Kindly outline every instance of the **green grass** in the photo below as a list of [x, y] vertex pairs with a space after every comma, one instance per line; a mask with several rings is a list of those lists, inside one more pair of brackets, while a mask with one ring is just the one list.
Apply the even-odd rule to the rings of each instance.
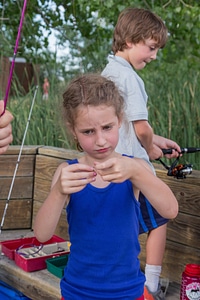
[[[147, 92], [149, 96], [149, 121], [153, 128], [155, 133], [172, 139], [179, 143], [181, 147], [200, 147], [200, 101], [199, 97], [200, 93], [200, 73], [196, 71], [184, 71], [175, 67], [170, 66], [162, 71], [154, 69], [141, 75], [145, 82]], [[40, 87], [39, 89], [36, 98], [25, 141], [25, 145], [43, 145], [59, 147], [70, 149], [75, 149], [73, 138], [67, 132], [61, 116], [62, 92], [66, 84], [59, 85], [56, 83], [55, 85], [51, 84], [51, 91], [48, 101], [43, 101]], [[16, 93], [16, 97], [10, 97], [8, 104], [8, 108], [14, 115], [13, 127], [14, 145], [20, 145], [22, 141], [28, 118], [34, 91], [33, 89], [29, 94], [24, 97]], [[192, 163], [194, 169], [200, 170], [200, 152], [193, 154], [184, 154], [180, 161], [183, 163]], [[167, 161], [168, 165], [171, 162]]]

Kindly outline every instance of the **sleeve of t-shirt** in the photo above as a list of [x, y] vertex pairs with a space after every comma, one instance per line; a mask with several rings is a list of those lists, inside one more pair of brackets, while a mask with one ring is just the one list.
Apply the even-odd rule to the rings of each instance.
[[129, 76], [126, 76], [126, 78], [124, 78], [124, 84], [122, 93], [125, 101], [125, 111], [128, 121], [147, 120], [148, 120], [147, 99], [147, 95], [145, 89], [143, 80], [138, 76], [135, 76], [129, 73]]

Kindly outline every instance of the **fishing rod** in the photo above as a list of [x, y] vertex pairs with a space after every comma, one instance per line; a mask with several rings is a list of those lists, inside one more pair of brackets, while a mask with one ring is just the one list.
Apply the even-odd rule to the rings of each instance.
[[[181, 150], [180, 154], [188, 153], [192, 153], [199, 152], [200, 150], [200, 148], [190, 147], [186, 148], [181, 148]], [[172, 154], [172, 151], [176, 149], [170, 148], [172, 149], [162, 149], [162, 151], [164, 155], [167, 154]]]
[[[195, 153], [200, 151], [200, 148], [190, 147], [186, 148], [181, 148], [181, 152], [179, 152], [179, 156], [176, 158], [174, 162], [172, 162], [171, 166], [166, 165], [161, 159], [158, 159], [163, 166], [168, 170], [167, 174], [168, 176], [172, 176], [178, 179], [182, 179], [186, 178], [186, 175], [190, 175], [192, 173], [192, 169], [193, 165], [191, 164], [178, 164], [180, 156], [180, 154], [189, 153]], [[173, 150], [176, 150], [172, 148], [170, 149], [162, 149], [162, 151], [164, 155], [168, 154], [172, 154]]]
[[0, 118], [5, 112], [8, 99], [11, 85], [11, 83], [13, 75], [14, 68], [16, 56], [17, 56], [18, 46], [22, 29], [23, 22], [24, 20], [25, 12], [27, 4], [27, 0], [24, 0], [24, 2], [19, 25], [18, 32], [15, 44], [13, 56], [8, 81], [7, 85], [6, 90], [4, 101], [4, 109], [1, 115], [0, 114]]
[[29, 113], [28, 119], [26, 125], [25, 131], [23, 136], [22, 143], [20, 147], [20, 149], [16, 164], [9, 191], [4, 210], [0, 226], [0, 234], [1, 234], [5, 219], [8, 207], [10, 201], [11, 195], [13, 188], [16, 176], [20, 161], [23, 148], [26, 136], [30, 121], [36, 97], [38, 89], [38, 85], [37, 87], [36, 85], [34, 95], [32, 101], [32, 102]]

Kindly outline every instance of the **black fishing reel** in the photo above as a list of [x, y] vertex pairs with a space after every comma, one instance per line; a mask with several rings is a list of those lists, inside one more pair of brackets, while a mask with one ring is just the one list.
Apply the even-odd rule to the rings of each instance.
[[[168, 176], [172, 176], [178, 179], [182, 179], [186, 178], [186, 176], [191, 174], [192, 172], [192, 164], [178, 164], [180, 156], [180, 154], [171, 165], [172, 166], [168, 166], [160, 159], [158, 159], [164, 167], [168, 170], [167, 174]], [[179, 154], [188, 153], [192, 153], [200, 151], [200, 148], [181, 148], [181, 153]], [[172, 154], [172, 150], [174, 149], [162, 149], [164, 155], [165, 154]]]
[[168, 176], [172, 176], [178, 179], [182, 179], [186, 178], [186, 175], [190, 175], [192, 172], [192, 167], [194, 167], [190, 164], [180, 164], [176, 165], [176, 166], [172, 168], [172, 167], [173, 166], [169, 167], [167, 174]]

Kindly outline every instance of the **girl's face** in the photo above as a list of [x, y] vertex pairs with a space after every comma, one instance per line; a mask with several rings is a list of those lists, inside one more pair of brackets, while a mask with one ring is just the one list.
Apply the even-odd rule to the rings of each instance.
[[128, 48], [127, 51], [127, 56], [126, 58], [129, 62], [134, 68], [134, 69], [139, 70], [143, 69], [146, 65], [146, 64], [151, 62], [151, 61], [156, 59], [157, 53], [159, 49], [156, 45], [156, 43], [154, 40], [150, 39], [149, 39], [144, 42], [142, 41], [136, 44], [131, 43], [127, 43]]
[[121, 120], [117, 117], [115, 111], [113, 107], [104, 105], [94, 106], [81, 107], [78, 111], [77, 117], [75, 121], [74, 133], [84, 151], [90, 156], [96, 160], [100, 160], [109, 158], [112, 154], [118, 142], [119, 132], [119, 128], [121, 124]]

